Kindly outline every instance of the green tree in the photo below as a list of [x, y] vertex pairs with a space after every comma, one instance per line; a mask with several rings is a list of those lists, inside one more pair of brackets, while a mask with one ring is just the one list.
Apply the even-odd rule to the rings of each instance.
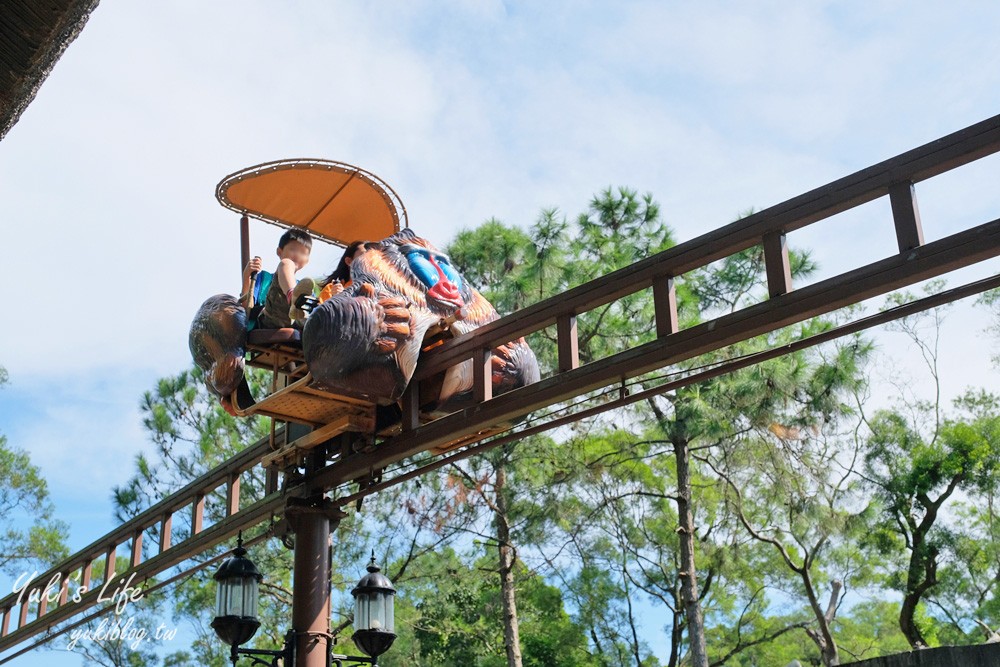
[[[263, 418], [238, 419], [229, 415], [206, 389], [202, 370], [194, 366], [173, 376], [161, 378], [153, 389], [144, 393], [139, 404], [145, 430], [154, 447], [153, 453], [136, 455], [134, 475], [113, 491], [116, 516], [121, 521], [126, 521], [237, 453], [267, 433], [267, 423]], [[222, 667], [228, 662], [228, 650], [216, 636], [210, 625], [215, 605], [215, 586], [211, 570], [200, 570], [169, 591], [172, 621], [195, 633], [190, 648], [163, 657], [165, 661], [183, 660], [183, 653], [201, 664]], [[261, 590], [261, 629], [253, 641], [260, 648], [276, 648], [283, 640], [285, 606], [290, 598], [290, 555], [273, 540], [251, 548], [251, 557], [268, 578]], [[258, 474], [245, 474], [241, 480], [241, 506], [264, 496], [264, 478]], [[225, 516], [224, 497], [211, 496], [206, 499], [205, 521], [217, 522]], [[253, 391], [260, 396], [269, 382], [269, 375], [259, 371], [249, 371], [248, 376]], [[177, 525], [172, 539], [176, 543], [189, 538], [189, 526]], [[209, 560], [223, 551], [221, 547], [198, 556], [194, 560]], [[159, 536], [153, 528], [153, 541]]]
[[[462, 232], [448, 248], [449, 255], [469, 281], [483, 280], [480, 291], [502, 311], [521, 307], [627, 265], [644, 256], [664, 249], [673, 243], [669, 232], [659, 219], [659, 209], [650, 195], [641, 196], [628, 188], [608, 189], [593, 198], [586, 213], [579, 215], [572, 226], [554, 209], [544, 211], [528, 234], [492, 219], [476, 230]], [[514, 498], [532, 495], [527, 483], [539, 489], [547, 482], [538, 479], [538, 454], [525, 456], [519, 453], [523, 446], [501, 448], [458, 470], [471, 490], [475, 490], [491, 515], [493, 528], [490, 537], [498, 546], [498, 569], [505, 608], [505, 635], [509, 667], [521, 666], [517, 606], [512, 580], [517, 558], [515, 534], [528, 529], [513, 526], [538, 526], [547, 514], [542, 503], [514, 502]], [[609, 355], [649, 335], [649, 327], [642, 323], [652, 317], [651, 302], [642, 296], [630, 295], [579, 317], [581, 363]], [[544, 369], [555, 366], [555, 338], [544, 333], [529, 338]]]
[[[29, 454], [23, 450], [8, 444], [7, 437], [0, 433], [0, 518], [0, 569], [14, 577], [21, 575], [26, 568], [46, 568], [69, 555], [63, 540], [69, 529], [65, 523], [54, 518], [55, 509], [49, 496], [48, 486], [38, 467], [33, 464]], [[5, 368], [0, 367], [0, 390], [9, 382], [9, 375]], [[30, 525], [24, 525], [26, 521], [30, 516]]]
[[[698, 529], [694, 520], [696, 502], [692, 480], [697, 473], [691, 457], [708, 464], [733, 493], [727, 497], [734, 516], [753, 539], [765, 542], [782, 552], [780, 542], [755, 530], [746, 515], [740, 487], [759, 476], [758, 463], [728, 455], [741, 450], [748, 441], [766, 442], [765, 436], [779, 424], [802, 430], [838, 417], [847, 409], [841, 397], [844, 389], [857, 381], [860, 345], [845, 347], [831, 363], [816, 355], [793, 354], [680, 389], [648, 403], [659, 429], [672, 446], [677, 468], [677, 498], [680, 542], [681, 588], [689, 627], [697, 620], [698, 582], [693, 573], [697, 563]], [[689, 324], [740, 309], [767, 297], [763, 250], [755, 246], [702, 269], [687, 278], [680, 306]], [[725, 361], [792, 342], [830, 326], [820, 321], [773, 333], [697, 359], [687, 365], [692, 368]], [[837, 664], [836, 645], [827, 627], [833, 613], [820, 610], [809, 581], [805, 590], [818, 625], [815, 638], [825, 656], [825, 664]], [[785, 632], [785, 628], [772, 628], [745, 640], [739, 631], [718, 659], [727, 660], [749, 646]], [[816, 269], [806, 253], [790, 253], [792, 276], [800, 279]], [[785, 558], [783, 563], [802, 574], [802, 565]], [[692, 655], [696, 664], [708, 664], [710, 658]], [[822, 548], [827, 540], [820, 534], [815, 547]]]
[[903, 548], [908, 555], [903, 571], [894, 573], [891, 583], [903, 596], [899, 619], [900, 628], [912, 647], [927, 646], [930, 639], [918, 622], [917, 609], [939, 583], [939, 568], [945, 551], [963, 548], [941, 516], [947, 504], [958, 492], [980, 498], [993, 491], [1000, 468], [1000, 398], [982, 391], [970, 391], [954, 401], [955, 415], [942, 417], [935, 425], [933, 434], [925, 433], [904, 414], [891, 410], [878, 411], [869, 422], [871, 432], [865, 457], [867, 478], [877, 490], [885, 520], [872, 540], [883, 550]]
[[[923, 605], [940, 593], [954, 597], [960, 589], [958, 568], [948, 566], [949, 555], [972, 556], [966, 534], [977, 525], [960, 526], [946, 517], [958, 496], [988, 502], [1000, 476], [1000, 398], [985, 391], [970, 389], [954, 400], [951, 414], [943, 406], [938, 352], [941, 327], [947, 309], [940, 308], [900, 320], [892, 327], [906, 336], [924, 360], [932, 382], [932, 400], [906, 399], [909, 392], [900, 391], [901, 401], [893, 408], [879, 410], [866, 420], [869, 431], [865, 454], [865, 477], [876, 493], [877, 505], [884, 519], [871, 534], [868, 542], [883, 554], [904, 554], [903, 563], [889, 573], [889, 585], [903, 595], [899, 616], [900, 629], [913, 648], [938, 642], [936, 624]], [[960, 629], [958, 608], [947, 609], [940, 597], [938, 607], [951, 620], [953, 632]], [[914, 299], [908, 292], [890, 296], [888, 306]], [[944, 284], [938, 281], [927, 285], [926, 291], [938, 291]], [[991, 586], [979, 583], [984, 599]], [[984, 574], [981, 563], [970, 570], [980, 569], [980, 577]], [[949, 583], [939, 589], [946, 575]]]
[[996, 489], [992, 489], [983, 494], [975, 494], [970, 501], [954, 501], [950, 513], [956, 521], [949, 529], [948, 552], [938, 570], [938, 585], [928, 591], [926, 597], [928, 615], [940, 621], [935, 633], [944, 646], [979, 642], [983, 637], [977, 628], [986, 631], [985, 638], [990, 638], [1000, 625], [1000, 525], [1000, 519], [997, 515]]
[[[871, 345], [857, 339], [832, 350], [786, 356], [750, 370], [750, 379], [741, 371], [725, 377], [717, 388], [723, 396], [739, 396], [763, 383], [752, 375], [764, 375], [773, 403], [760, 418], [746, 422], [744, 429], [725, 434], [705, 455], [699, 455], [726, 484], [727, 500], [736, 519], [753, 540], [774, 550], [779, 559], [768, 567], [766, 577], [774, 585], [798, 592], [805, 598], [808, 622], [801, 626], [818, 648], [823, 665], [839, 665], [840, 657], [832, 627], [846, 578], [850, 573], [866, 583], [864, 559], [849, 544], [865, 531], [856, 511], [860, 496], [854, 463], [857, 459], [859, 446], [852, 436], [856, 424], [848, 422], [844, 434], [835, 429], [853, 412], [848, 402], [862, 382], [861, 368]], [[819, 321], [801, 327], [794, 335], [807, 335], [827, 325]], [[821, 600], [827, 587], [830, 591], [828, 601]]]
[[[642, 661], [630, 614], [629, 590], [636, 588], [660, 600], [673, 611], [671, 665], [680, 661], [680, 647], [685, 644], [694, 665], [708, 665], [702, 609], [713, 577], [721, 576], [714, 564], [723, 560], [713, 555], [722, 552], [695, 527], [699, 499], [692, 492], [699, 473], [691, 457], [692, 449], [708, 448], [739, 437], [744, 431], [765, 429], [788, 414], [784, 404], [791, 399], [814, 418], [829, 415], [845, 407], [826, 398], [857, 369], [852, 350], [841, 361], [852, 361], [848, 372], [837, 375], [832, 364], [814, 364], [803, 355], [677, 391], [627, 414], [640, 429], [653, 428], [658, 446], [645, 445], [651, 458], [666, 445], [675, 465], [648, 472], [624, 497], [635, 498], [644, 484], [661, 504], [667, 499], [677, 506], [676, 512], [664, 513], [662, 505], [651, 512], [673, 522], [671, 558], [650, 558], [649, 548], [663, 549], [647, 536], [657, 530], [650, 521], [629, 521], [605, 492], [610, 482], [621, 484], [629, 474], [586, 474], [588, 455], [583, 453], [567, 491], [570, 503], [584, 486], [605, 488], [588, 510], [580, 510], [580, 516], [601, 517], [601, 524], [613, 537], [610, 551], [625, 554], [606, 562], [615, 563], [617, 594], [625, 596], [620, 622], [608, 623], [606, 614], [592, 628], [606, 628], [609, 639], [601, 640], [597, 631], [591, 633], [595, 650], [624, 639], [636, 664]], [[609, 189], [592, 199], [589, 209], [571, 225], [554, 210], [545, 211], [529, 234], [508, 229], [494, 220], [481, 229], [461, 234], [449, 253], [467, 275], [504, 278], [503, 286], [490, 286], [483, 292], [496, 302], [519, 307], [596, 278], [670, 246], [673, 242], [653, 199], [623, 188]], [[683, 326], [689, 326], [719, 314], [736, 310], [767, 296], [762, 248], [754, 247], [684, 277], [677, 287]], [[577, 317], [581, 364], [596, 360], [649, 340], [655, 333], [651, 295], [640, 291]], [[826, 325], [820, 324], [745, 344], [683, 365], [686, 370], [718, 362], [792, 340]], [[545, 369], [555, 367], [555, 336], [543, 333], [530, 339]], [[800, 279], [816, 268], [806, 253], [791, 253], [792, 274]], [[674, 492], [667, 492], [659, 481], [665, 475], [676, 480]], [[595, 538], [577, 552], [594, 552], [601, 539]], [[496, 238], [508, 256], [488, 252]], [[571, 531], [577, 544], [588, 537], [576, 527]], [[639, 562], [643, 577], [635, 578], [629, 565]], [[678, 575], [669, 584], [661, 574], [669, 570]], [[710, 568], [700, 582], [704, 589], [699, 590], [699, 567]], [[715, 512], [704, 509], [701, 513], [707, 520]], [[641, 561], [639, 545], [647, 545]], [[658, 571], [658, 578], [644, 576]], [[647, 387], [659, 379], [644, 381]]]
[[[410, 582], [398, 597], [396, 612], [401, 643], [379, 660], [387, 666], [406, 665], [411, 667], [450, 666], [500, 667], [507, 663], [503, 626], [499, 618], [503, 611], [502, 594], [497, 577], [481, 575], [493, 570], [495, 557], [485, 554], [481, 546], [468, 553], [459, 553], [451, 548], [443, 549], [434, 559], [424, 559], [413, 565]], [[524, 664], [530, 667], [589, 667], [596, 664], [587, 651], [587, 640], [582, 627], [571, 619], [564, 609], [561, 592], [543, 581], [539, 575], [518, 562], [515, 574], [519, 603]]]

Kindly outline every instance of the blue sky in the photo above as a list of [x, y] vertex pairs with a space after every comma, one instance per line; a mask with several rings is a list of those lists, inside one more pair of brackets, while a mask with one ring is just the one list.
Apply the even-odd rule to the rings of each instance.
[[[723, 225], [750, 207], [763, 208], [1000, 112], [1000, 5], [992, 2], [696, 2], [295, 2], [129, 3], [104, 0], [0, 147], [0, 258], [9, 278], [0, 337], [0, 363], [10, 371], [12, 384], [0, 392], [0, 430], [43, 469], [60, 515], [71, 524], [70, 545], [82, 547], [112, 528], [111, 487], [127, 479], [134, 456], [148, 447], [138, 413], [139, 396], [159, 378], [189, 364], [186, 335], [191, 316], [206, 295], [238, 289], [237, 217], [214, 202], [214, 186], [224, 175], [258, 162], [289, 157], [324, 157], [360, 165], [380, 175], [402, 196], [414, 229], [443, 246], [456, 232], [491, 217], [529, 226], [544, 206], [574, 216], [596, 191], [614, 184], [652, 192], [681, 242]], [[1000, 215], [999, 160], [995, 157], [917, 188], [929, 240]], [[842, 218], [791, 236], [792, 245], [811, 247], [827, 275], [894, 252], [887, 202], [876, 202]], [[971, 383], [997, 388], [983, 314], [960, 308], [950, 324], [943, 355], [954, 372], [944, 379], [951, 395]], [[277, 233], [258, 223], [251, 229], [254, 254], [271, 256]], [[324, 274], [335, 264], [336, 249], [317, 249], [307, 273]], [[898, 338], [886, 337], [882, 348], [910, 364]], [[992, 262], [967, 276], [997, 269]]]

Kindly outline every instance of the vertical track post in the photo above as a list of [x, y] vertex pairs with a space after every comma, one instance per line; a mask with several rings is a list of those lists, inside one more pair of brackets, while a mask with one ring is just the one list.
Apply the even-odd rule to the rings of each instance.
[[239, 511], [240, 499], [240, 491], [241, 477], [239, 472], [235, 472], [230, 474], [227, 486], [227, 516], [232, 516]]
[[662, 337], [675, 333], [679, 330], [676, 290], [673, 276], [654, 281], [653, 288], [654, 305], [657, 336]]
[[410, 432], [415, 430], [420, 426], [419, 417], [419, 381], [415, 380], [411, 380], [404, 391], [402, 398], [402, 406], [401, 427], [403, 432]]
[[106, 554], [104, 578], [102, 584], [106, 585], [115, 576], [116, 570], [117, 545], [111, 545]]
[[561, 373], [579, 367], [579, 345], [576, 315], [563, 315], [558, 317], [557, 324], [558, 368]]
[[763, 238], [763, 245], [765, 264], [769, 295], [771, 298], [792, 292], [792, 282], [788, 254], [786, 235], [781, 231], [765, 234]]
[[58, 606], [61, 607], [67, 603], [68, 599], [68, 593], [70, 574], [69, 572], [64, 572], [61, 577], [61, 584], [60, 593], [58, 601]]
[[286, 517], [294, 532], [293, 598], [292, 607], [292, 632], [294, 637], [295, 667], [327, 667], [331, 648], [330, 621], [330, 576], [331, 530], [338, 525], [344, 514], [322, 495], [303, 500], [290, 500], [286, 510]]
[[93, 562], [89, 558], [82, 569], [81, 582], [80, 586], [90, 591], [92, 574], [92, 568]]
[[172, 540], [172, 513], [168, 513], [163, 516], [161, 523], [159, 551], [161, 554], [171, 548]]
[[142, 551], [143, 533], [141, 529], [135, 532], [133, 536], [131, 553], [130, 566], [131, 568], [135, 568], [141, 563]]
[[890, 202], [897, 239], [898, 246], [900, 253], [922, 246], [924, 243], [921, 220], [915, 197], [915, 188], [912, 182], [908, 181], [892, 185], [889, 189]]
[[489, 401], [492, 397], [492, 350], [488, 348], [477, 350], [473, 357], [473, 384], [474, 400], [478, 403]]
[[200, 493], [195, 496], [194, 502], [192, 504], [192, 512], [191, 535], [196, 535], [202, 532], [203, 524], [203, 518], [205, 506], [205, 497], [203, 493]]

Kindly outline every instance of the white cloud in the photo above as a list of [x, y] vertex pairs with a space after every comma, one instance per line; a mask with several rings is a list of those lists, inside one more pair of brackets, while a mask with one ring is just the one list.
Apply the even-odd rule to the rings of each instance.
[[[379, 173], [401, 194], [415, 228], [440, 242], [490, 216], [529, 225], [542, 207], [557, 206], [572, 216], [603, 186], [624, 184], [655, 193], [682, 241], [723, 225], [750, 206], [762, 208], [992, 114], [997, 109], [1000, 46], [985, 27], [1000, 9], [973, 3], [949, 12], [885, 1], [852, 10], [838, 4], [760, 4], [547, 3], [544, 8], [523, 3], [311, 3], [289, 6], [259, 3], [100, 6], [0, 150], [0, 197], [6, 206], [0, 260], [15, 281], [6, 308], [20, 326], [0, 327], [0, 348], [11, 371], [48, 376], [117, 364], [168, 373], [187, 363], [186, 330], [191, 314], [206, 295], [237, 289], [236, 217], [213, 202], [214, 184], [227, 173], [257, 162], [289, 156], [329, 157], [358, 164]], [[941, 235], [970, 215], [1000, 210], [993, 165], [987, 172], [940, 188], [928, 183], [925, 225]], [[818, 231], [824, 264], [847, 255], [834, 232]], [[253, 225], [254, 252], [269, 258], [276, 233], [262, 224]], [[322, 274], [336, 261], [337, 250], [318, 250], [309, 271]], [[891, 245], [891, 233], [876, 216], [868, 227], [879, 231], [873, 246]], [[954, 192], [942, 216], [933, 199]]]

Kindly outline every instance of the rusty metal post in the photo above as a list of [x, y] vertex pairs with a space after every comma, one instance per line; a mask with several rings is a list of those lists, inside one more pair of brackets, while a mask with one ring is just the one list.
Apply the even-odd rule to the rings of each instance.
[[248, 215], [244, 213], [240, 220], [240, 238], [241, 260], [240, 270], [241, 276], [244, 269], [250, 260], [249, 222]]
[[320, 495], [306, 500], [290, 500], [286, 510], [286, 517], [294, 532], [294, 551], [292, 629], [295, 646], [295, 667], [327, 667], [331, 647], [330, 622], [330, 559], [331, 533], [344, 515], [338, 508]]

